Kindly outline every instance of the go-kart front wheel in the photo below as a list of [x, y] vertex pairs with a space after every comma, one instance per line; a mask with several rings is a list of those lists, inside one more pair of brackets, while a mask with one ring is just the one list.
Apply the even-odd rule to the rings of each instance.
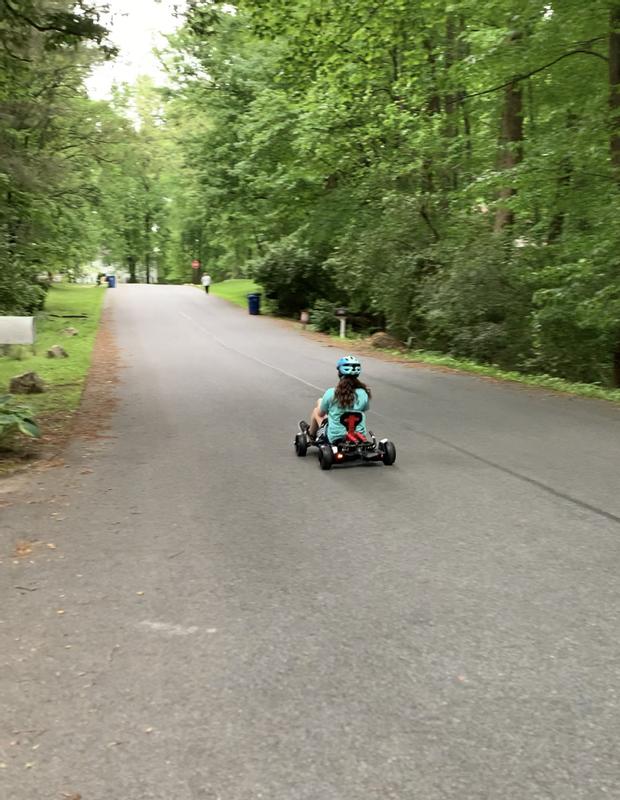
[[331, 446], [327, 445], [322, 445], [319, 449], [319, 465], [321, 470], [330, 470], [333, 464], [334, 458], [333, 452]]
[[388, 466], [393, 465], [396, 459], [396, 451], [395, 446], [390, 440], [385, 440], [380, 443], [380, 449], [382, 453], [382, 460], [384, 465]]
[[305, 457], [307, 453], [308, 445], [308, 441], [307, 437], [304, 433], [300, 433], [295, 436], [295, 441], [294, 443], [296, 455], [299, 457]]

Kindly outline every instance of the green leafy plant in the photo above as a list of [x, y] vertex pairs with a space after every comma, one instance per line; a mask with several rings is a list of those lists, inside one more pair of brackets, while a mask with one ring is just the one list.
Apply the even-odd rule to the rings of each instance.
[[15, 403], [11, 395], [0, 396], [0, 441], [4, 441], [10, 436], [16, 433], [20, 433], [33, 438], [38, 438], [41, 434], [39, 427], [33, 417], [30, 409], [24, 406]]
[[323, 299], [318, 299], [310, 311], [310, 322], [314, 330], [325, 333], [334, 333], [338, 330], [339, 324], [338, 318], [335, 315], [336, 308], [334, 303]]

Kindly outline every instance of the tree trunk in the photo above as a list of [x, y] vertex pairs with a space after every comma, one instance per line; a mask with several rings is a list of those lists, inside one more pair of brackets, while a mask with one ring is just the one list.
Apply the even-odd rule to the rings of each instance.
[[[560, 173], [557, 179], [557, 190], [555, 203], [556, 208], [550, 222], [547, 237], [547, 243], [552, 244], [558, 241], [561, 237], [563, 233], [566, 220], [567, 210], [570, 206], [566, 199], [570, 196], [570, 186], [573, 175], [573, 166], [572, 159], [570, 154], [566, 154], [562, 159], [560, 165]], [[577, 121], [577, 117], [573, 112], [569, 112], [567, 116], [566, 125], [567, 130], [571, 131], [575, 129]]]
[[151, 254], [151, 235], [152, 221], [150, 212], [147, 211], [145, 215], [144, 222], [145, 244], [145, 253], [144, 257], [145, 263], [146, 283], [150, 284]]
[[133, 284], [137, 283], [136, 270], [136, 260], [134, 256], [127, 256], [127, 265], [129, 273], [129, 283]]
[[[523, 95], [521, 85], [517, 82], [512, 82], [505, 89], [501, 129], [501, 148], [498, 167], [509, 174], [523, 159]], [[499, 190], [499, 206], [496, 213], [494, 228], [495, 232], [500, 232], [514, 223], [514, 212], [505, 203], [517, 193], [513, 185], [506, 185]]]
[[[459, 142], [459, 108], [462, 104], [463, 90], [452, 85], [445, 95], [444, 99], [445, 113], [445, 135], [451, 151], [451, 157], [446, 174], [446, 187], [448, 191], [457, 191], [459, 184], [459, 174], [458, 167], [462, 162], [462, 158], [457, 154], [455, 145]], [[464, 25], [463, 19], [452, 13], [448, 15], [446, 26], [446, 38], [444, 63], [448, 87], [453, 81], [451, 71], [455, 64], [462, 60], [464, 56], [463, 48], [460, 35]], [[465, 133], [469, 138], [469, 121], [465, 111]]]

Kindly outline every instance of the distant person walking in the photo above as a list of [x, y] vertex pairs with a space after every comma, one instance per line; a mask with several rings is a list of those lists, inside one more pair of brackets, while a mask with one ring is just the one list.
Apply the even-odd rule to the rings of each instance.
[[212, 280], [210, 276], [206, 274], [201, 277], [201, 282], [207, 294], [209, 293], [209, 288], [211, 284]]

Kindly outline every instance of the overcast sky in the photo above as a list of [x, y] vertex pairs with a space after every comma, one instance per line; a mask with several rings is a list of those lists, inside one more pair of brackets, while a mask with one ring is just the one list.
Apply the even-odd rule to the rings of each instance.
[[115, 61], [96, 68], [88, 82], [89, 93], [98, 100], [108, 97], [110, 88], [114, 82], [133, 82], [138, 75], [145, 74], [152, 76], [156, 80], [164, 80], [156, 59], [152, 52], [152, 48], [165, 45], [164, 34], [173, 32], [182, 21], [174, 16], [174, 8], [184, 9], [185, 0], [105, 0], [111, 10], [111, 17], [106, 20], [108, 26], [111, 30], [110, 40], [120, 49], [120, 54]]

